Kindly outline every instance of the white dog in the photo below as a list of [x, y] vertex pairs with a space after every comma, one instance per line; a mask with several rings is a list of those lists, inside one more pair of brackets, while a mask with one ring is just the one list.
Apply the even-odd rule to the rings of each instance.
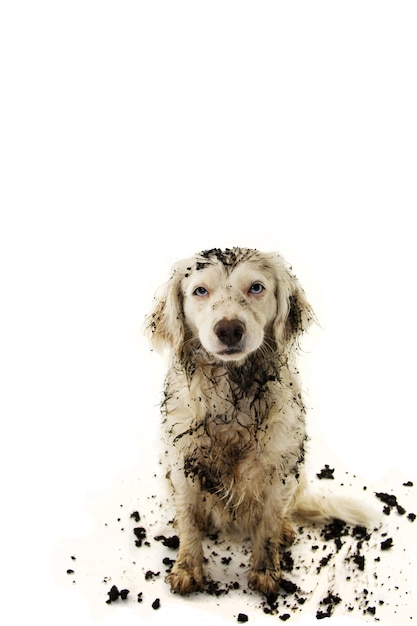
[[249, 249], [234, 248], [223, 250], [215, 249], [203, 252], [176, 265], [170, 278], [147, 321], [147, 330], [156, 348], [170, 347], [172, 356], [162, 405], [170, 477], [173, 487], [176, 510], [176, 526], [180, 541], [179, 555], [168, 580], [173, 590], [183, 594], [201, 589], [204, 583], [202, 537], [205, 532], [221, 531], [252, 539], [253, 549], [248, 581], [251, 588], [265, 594], [276, 592], [280, 582], [280, 548], [293, 540], [292, 517], [297, 514], [317, 521], [339, 517], [351, 523], [364, 520], [363, 511], [353, 503], [326, 499], [306, 493], [303, 472], [305, 432], [305, 412], [294, 362], [297, 340], [313, 321], [313, 312], [298, 282], [280, 256]]

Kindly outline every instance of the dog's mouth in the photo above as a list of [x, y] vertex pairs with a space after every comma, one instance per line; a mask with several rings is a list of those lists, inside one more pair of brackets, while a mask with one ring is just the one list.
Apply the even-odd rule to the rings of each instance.
[[243, 353], [243, 350], [239, 348], [228, 348], [216, 353], [220, 356], [230, 356]]
[[224, 361], [240, 361], [247, 357], [247, 352], [242, 349], [237, 347], [233, 348], [230, 347], [216, 352], [216, 357]]

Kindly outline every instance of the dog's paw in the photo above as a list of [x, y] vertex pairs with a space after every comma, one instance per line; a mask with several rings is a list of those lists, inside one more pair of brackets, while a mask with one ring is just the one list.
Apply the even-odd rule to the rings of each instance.
[[280, 585], [280, 577], [281, 579], [280, 571], [276, 570], [251, 570], [248, 577], [248, 585], [252, 590], [265, 595], [276, 593], [278, 592]]
[[170, 586], [172, 591], [184, 595], [202, 590], [204, 586], [204, 580], [201, 568], [197, 567], [189, 567], [175, 564], [171, 572], [166, 579]]
[[281, 545], [286, 547], [291, 546], [294, 541], [296, 537], [296, 532], [292, 526], [289, 522], [285, 521], [283, 525], [282, 532], [282, 540]]

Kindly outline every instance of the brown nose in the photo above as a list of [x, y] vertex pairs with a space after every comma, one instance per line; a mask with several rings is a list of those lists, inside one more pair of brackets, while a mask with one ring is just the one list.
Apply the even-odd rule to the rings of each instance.
[[214, 331], [220, 341], [227, 346], [230, 347], [236, 346], [240, 341], [244, 333], [245, 329], [244, 323], [239, 320], [235, 319], [231, 320], [225, 319], [221, 319], [214, 327]]

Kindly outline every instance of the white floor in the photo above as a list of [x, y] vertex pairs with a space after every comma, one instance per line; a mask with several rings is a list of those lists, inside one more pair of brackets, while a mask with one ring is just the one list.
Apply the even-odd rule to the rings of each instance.
[[[417, 524], [408, 518], [408, 514], [416, 511], [416, 486], [404, 486], [410, 478], [394, 471], [375, 483], [366, 482], [344, 470], [331, 453], [319, 445], [313, 445], [308, 464], [312, 470], [312, 488], [359, 498], [366, 500], [375, 510], [379, 519], [367, 538], [355, 535], [352, 528], [341, 536], [338, 550], [334, 537], [326, 539], [323, 535], [323, 527], [302, 527], [295, 543], [289, 550], [293, 563], [284, 558], [284, 579], [296, 584], [296, 591], [288, 594], [283, 590], [277, 598], [270, 601], [248, 590], [246, 580], [250, 550], [249, 542], [239, 546], [220, 538], [208, 538], [205, 543], [206, 572], [212, 583], [207, 592], [183, 598], [172, 594], [164, 580], [171, 564], [163, 559], [175, 559], [176, 551], [163, 545], [159, 537], [171, 537], [176, 534], [172, 526], [173, 507], [165, 491], [165, 483], [156, 463], [149, 465], [139, 463], [118, 475], [104, 492], [87, 497], [86, 507], [91, 515], [92, 529], [84, 536], [62, 539], [56, 546], [54, 568], [57, 583], [71, 590], [74, 597], [80, 594], [87, 600], [92, 619], [105, 623], [130, 624], [136, 618], [163, 625], [175, 618], [186, 624], [235, 624], [240, 613], [246, 615], [251, 623], [270, 624], [279, 619], [291, 623], [314, 624], [317, 616], [331, 610], [332, 623], [353, 625], [365, 622], [401, 626], [412, 622], [416, 617], [415, 577], [416, 573], [415, 543]], [[388, 516], [382, 512], [385, 505], [375, 496], [374, 492], [396, 494], [398, 503], [407, 511], [401, 516], [394, 507]], [[108, 593], [114, 584], [120, 590], [129, 589], [128, 597], [108, 604]], [[335, 470], [333, 480], [314, 477], [326, 464]], [[141, 547], [137, 547], [134, 528], [145, 528], [146, 534]], [[391, 537], [393, 546], [383, 551], [380, 544]], [[330, 594], [341, 599], [326, 604]], [[160, 609], [151, 608], [156, 599], [160, 599]], [[133, 512], [140, 512], [140, 522], [131, 517]], [[363, 570], [360, 565], [357, 555], [364, 556]]]

